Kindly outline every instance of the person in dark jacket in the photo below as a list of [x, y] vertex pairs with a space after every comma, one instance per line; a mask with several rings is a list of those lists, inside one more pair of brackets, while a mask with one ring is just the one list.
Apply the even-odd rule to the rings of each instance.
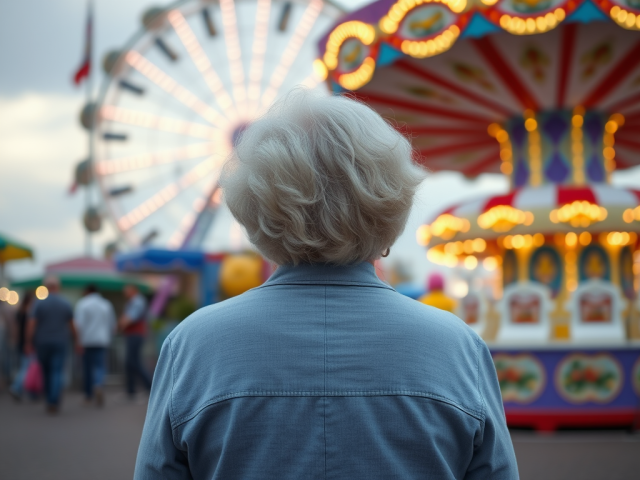
[[69, 302], [60, 295], [60, 283], [58, 278], [51, 276], [45, 279], [44, 284], [49, 293], [45, 299], [37, 302], [32, 311], [27, 326], [26, 354], [30, 355], [34, 350], [42, 368], [47, 412], [51, 414], [58, 414], [63, 384], [63, 374], [65, 359], [71, 340], [77, 349], [81, 349], [77, 337], [73, 322], [73, 311]]

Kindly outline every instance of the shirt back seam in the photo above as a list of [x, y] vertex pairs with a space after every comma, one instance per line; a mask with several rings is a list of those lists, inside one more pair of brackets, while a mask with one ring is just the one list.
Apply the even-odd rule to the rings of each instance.
[[442, 403], [451, 406], [472, 417], [484, 424], [485, 420], [485, 414], [474, 409], [469, 408], [447, 398], [433, 393], [407, 390], [381, 390], [379, 391], [249, 391], [235, 392], [217, 396], [209, 401], [204, 403], [190, 414], [175, 418], [171, 421], [172, 429], [176, 429], [196, 417], [207, 408], [223, 402], [238, 398], [253, 397], [368, 397], [391, 396], [403, 396], [424, 398]]
[[[324, 291], [325, 295], [324, 296], [325, 303], [324, 308], [324, 384], [323, 388], [326, 393], [327, 377], [327, 287], [325, 284]], [[323, 399], [323, 425], [324, 447], [324, 477], [326, 480], [327, 474], [327, 446], [326, 423], [326, 412], [327, 398], [326, 395]]]

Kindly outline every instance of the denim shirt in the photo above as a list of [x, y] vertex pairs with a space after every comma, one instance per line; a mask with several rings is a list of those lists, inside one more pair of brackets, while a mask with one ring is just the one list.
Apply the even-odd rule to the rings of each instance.
[[149, 406], [136, 463], [135, 480], [180, 479], [404, 479], [472, 479], [513, 480], [518, 478], [516, 460], [507, 426], [494, 365], [486, 344], [456, 316], [406, 298], [378, 279], [371, 263], [345, 267], [315, 266], [280, 267], [264, 285], [232, 299], [199, 310], [179, 325], [169, 336], [162, 349], [153, 382]]

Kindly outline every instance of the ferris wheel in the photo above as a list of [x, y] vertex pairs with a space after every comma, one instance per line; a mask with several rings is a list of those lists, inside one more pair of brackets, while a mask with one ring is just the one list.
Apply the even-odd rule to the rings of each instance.
[[143, 29], [124, 50], [107, 54], [102, 65], [109, 76], [93, 112], [92, 147], [93, 170], [101, 190], [106, 210], [128, 246], [152, 244], [168, 248], [199, 247], [217, 250], [228, 248], [243, 233], [220, 204], [221, 195], [217, 185], [222, 164], [238, 137], [250, 122], [266, 110], [278, 97], [298, 85], [325, 90], [323, 64], [315, 61], [317, 40], [343, 12], [328, 0], [190, 0], [165, 8], [151, 8], [143, 16]]

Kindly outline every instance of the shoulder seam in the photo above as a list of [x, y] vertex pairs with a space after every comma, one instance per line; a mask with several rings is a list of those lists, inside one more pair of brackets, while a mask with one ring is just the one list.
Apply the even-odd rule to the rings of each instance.
[[477, 369], [476, 373], [477, 377], [477, 387], [481, 404], [480, 405], [481, 412], [482, 416], [482, 420], [481, 433], [484, 437], [484, 431], [486, 415], [486, 406], [480, 385], [480, 351], [481, 345], [479, 336], [475, 334], [476, 351]]
[[172, 440], [175, 448], [181, 451], [183, 450], [178, 447], [175, 436], [174, 418], [176, 417], [174, 410], [173, 397], [175, 372], [174, 371], [174, 356], [172, 346], [172, 342], [170, 336], [168, 336], [165, 341], [168, 342], [169, 351], [171, 363], [171, 388], [169, 394], [169, 421], [172, 428]]
[[476, 419], [484, 425], [485, 417], [484, 411], [479, 411], [464, 406], [448, 398], [432, 393], [428, 392], [405, 390], [382, 390], [378, 391], [242, 391], [219, 395], [202, 404], [191, 413], [179, 418], [175, 418], [171, 428], [176, 429], [180, 426], [188, 422], [197, 416], [204, 410], [209, 407], [232, 399], [250, 397], [362, 397], [385, 396], [400, 396], [419, 397], [433, 400], [442, 403], [447, 404]]

